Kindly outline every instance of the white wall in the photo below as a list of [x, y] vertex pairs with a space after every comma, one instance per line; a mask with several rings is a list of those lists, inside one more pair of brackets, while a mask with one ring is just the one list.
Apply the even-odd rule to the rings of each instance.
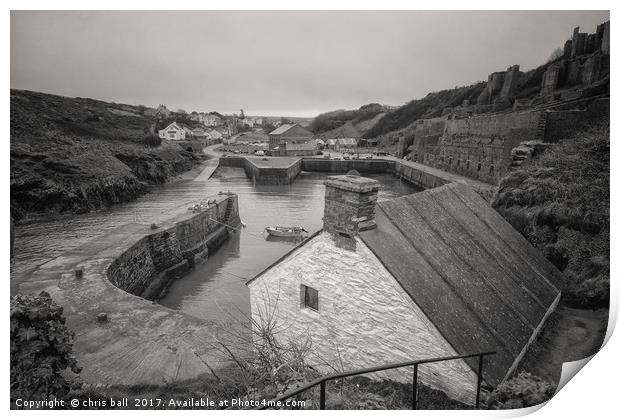
[[[313, 355], [309, 363], [324, 373], [333, 372], [332, 365], [341, 370], [340, 361], [344, 362], [344, 371], [415, 359], [441, 357], [457, 354], [374, 255], [360, 239], [356, 237], [356, 253], [337, 247], [331, 234], [323, 232], [249, 284], [251, 297], [252, 316], [259, 323], [259, 313], [274, 311], [279, 324], [284, 330], [277, 336], [282, 340], [294, 340], [299, 342], [310, 335], [312, 341]], [[475, 401], [476, 374], [461, 360], [421, 366], [419, 372], [421, 382], [444, 391], [452, 398], [471, 404]], [[319, 312], [301, 307], [300, 296], [301, 283], [319, 290]], [[411, 382], [413, 368], [409, 367], [378, 374], [403, 382]]]

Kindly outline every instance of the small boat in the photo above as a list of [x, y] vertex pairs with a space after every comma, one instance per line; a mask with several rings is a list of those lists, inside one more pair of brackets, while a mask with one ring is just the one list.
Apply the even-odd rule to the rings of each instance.
[[297, 238], [305, 236], [308, 232], [302, 227], [289, 227], [275, 226], [273, 227], [266, 227], [265, 229], [270, 236], [278, 237], [293, 238]]

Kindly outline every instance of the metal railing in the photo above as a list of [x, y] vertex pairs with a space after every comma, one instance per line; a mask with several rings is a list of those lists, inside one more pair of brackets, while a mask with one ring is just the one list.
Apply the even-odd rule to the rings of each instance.
[[[495, 354], [495, 352], [482, 352], [470, 354], [427, 359], [416, 360], [390, 364], [329, 375], [321, 377], [299, 388], [270, 401], [275, 403], [289, 399], [317, 386], [319, 386], [319, 390], [320, 400], [319, 409], [324, 411], [326, 400], [326, 385], [328, 381], [354, 376], [381, 371], [411, 366], [414, 366], [413, 375], [412, 410], [417, 409], [418, 367], [420, 365], [462, 359], [477, 357], [478, 361], [477, 378], [475, 408], [478, 409], [480, 405], [480, 397], [482, 382], [483, 357]], [[261, 409], [273, 408], [271, 403], [257, 408]]]

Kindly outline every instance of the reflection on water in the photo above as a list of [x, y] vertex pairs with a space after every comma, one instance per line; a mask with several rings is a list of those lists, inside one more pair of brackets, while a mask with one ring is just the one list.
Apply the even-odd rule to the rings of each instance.
[[[181, 181], [156, 189], [134, 201], [100, 212], [81, 215], [59, 217], [18, 227], [16, 231], [15, 251], [11, 279], [11, 293], [21, 277], [41, 264], [83, 244], [109, 230], [130, 222], [138, 222], [148, 225], [167, 218], [205, 197], [223, 191], [229, 190], [238, 194], [240, 215], [247, 227], [235, 234], [205, 261], [197, 265], [193, 271], [173, 284], [161, 304], [209, 321], [229, 321], [249, 313], [249, 292], [245, 283], [295, 246], [296, 242], [265, 240], [264, 227], [271, 225], [304, 226], [311, 234], [321, 228], [323, 212], [325, 173], [301, 173], [292, 185], [255, 185], [247, 179], [242, 169], [226, 168], [209, 179], [200, 175], [192, 181]], [[419, 191], [414, 186], [400, 181], [391, 175], [372, 175], [381, 185], [379, 201]]]

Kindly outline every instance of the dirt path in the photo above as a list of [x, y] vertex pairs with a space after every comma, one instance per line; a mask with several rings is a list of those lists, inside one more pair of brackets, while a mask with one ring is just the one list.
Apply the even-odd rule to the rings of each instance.
[[582, 359], [592, 355], [599, 350], [603, 342], [607, 326], [608, 316], [608, 310], [602, 309], [597, 311], [564, 307], [559, 307], [557, 311], [551, 316], [541, 335], [532, 344], [516, 372], [526, 371], [547, 380], [557, 383], [561, 373], [562, 363]]

